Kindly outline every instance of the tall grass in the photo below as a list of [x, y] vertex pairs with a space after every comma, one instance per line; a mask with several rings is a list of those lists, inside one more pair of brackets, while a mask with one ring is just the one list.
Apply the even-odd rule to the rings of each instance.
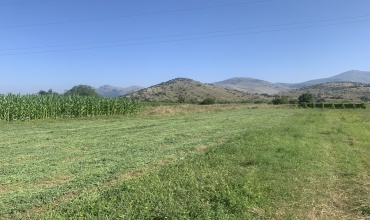
[[46, 96], [32, 95], [23, 95], [9, 94], [7, 95], [0, 95], [0, 120], [6, 121], [21, 120], [47, 119], [50, 118], [66, 118], [90, 116], [115, 115], [119, 115], [130, 114], [138, 111], [143, 107], [139, 102], [120, 98], [109, 98], [95, 97], [73, 96], [49, 95]]

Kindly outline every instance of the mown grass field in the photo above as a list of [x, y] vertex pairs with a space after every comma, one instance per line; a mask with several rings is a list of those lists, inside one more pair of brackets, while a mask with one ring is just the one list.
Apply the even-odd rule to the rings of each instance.
[[63, 219], [250, 219], [366, 219], [370, 218], [370, 113], [366, 110], [291, 109], [253, 108], [247, 105], [225, 107], [203, 106], [181, 106], [153, 107], [141, 115], [69, 119], [58, 119], [23, 122], [0, 122], [0, 218]]

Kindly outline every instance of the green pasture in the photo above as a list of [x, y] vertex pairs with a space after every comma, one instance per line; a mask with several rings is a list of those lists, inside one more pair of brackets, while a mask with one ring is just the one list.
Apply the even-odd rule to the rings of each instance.
[[209, 112], [198, 109], [172, 114], [146, 114], [131, 116], [112, 116], [91, 118], [38, 120], [25, 122], [1, 122], [0, 129], [0, 218], [19, 219], [180, 219], [336, 219], [365, 219], [370, 217], [370, 113], [362, 109], [345, 110], [248, 108], [248, 104], [228, 109], [207, 107]]

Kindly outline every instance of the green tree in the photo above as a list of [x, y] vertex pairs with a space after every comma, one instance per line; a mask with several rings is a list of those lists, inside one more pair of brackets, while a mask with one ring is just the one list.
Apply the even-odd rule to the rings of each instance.
[[99, 95], [95, 90], [93, 87], [86, 85], [78, 85], [76, 86], [75, 86], [69, 90], [68, 90], [63, 94], [68, 95], [72, 95], [87, 96], [98, 97]]
[[276, 96], [272, 101], [273, 104], [275, 105], [284, 104], [288, 104], [289, 102], [288, 98], [284, 96], [280, 97]]
[[305, 93], [301, 95], [300, 95], [298, 99], [298, 101], [300, 104], [303, 103], [308, 103], [313, 102], [313, 98], [314, 98], [312, 94], [310, 93]]
[[41, 96], [46, 95], [58, 95], [58, 93], [53, 91], [52, 89], [47, 90], [49, 91], [40, 90], [37, 94]]

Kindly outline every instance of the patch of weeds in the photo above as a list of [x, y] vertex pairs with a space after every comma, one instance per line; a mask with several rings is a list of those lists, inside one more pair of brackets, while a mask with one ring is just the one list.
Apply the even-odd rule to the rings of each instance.
[[360, 208], [360, 212], [361, 211], [363, 215], [370, 215], [370, 205], [368, 206], [364, 206]]

